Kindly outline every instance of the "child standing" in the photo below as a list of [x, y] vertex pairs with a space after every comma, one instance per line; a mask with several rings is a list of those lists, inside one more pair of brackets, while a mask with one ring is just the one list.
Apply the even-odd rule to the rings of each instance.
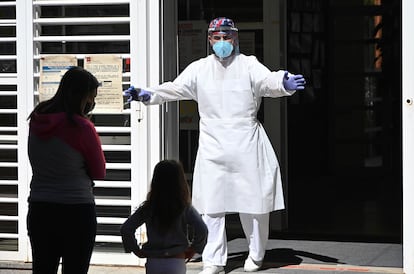
[[[124, 247], [126, 252], [132, 252], [137, 256], [141, 258], [147, 258], [146, 269], [147, 274], [182, 274], [186, 273], [185, 259], [191, 259], [195, 253], [201, 254], [206, 243], [207, 237], [207, 228], [196, 209], [191, 204], [191, 200], [189, 188], [187, 184], [182, 166], [179, 162], [172, 160], [163, 160], [155, 166], [150, 190], [145, 201], [140, 206], [127, 220], [121, 227], [121, 233]], [[135, 237], [135, 232], [137, 228], [144, 224], [146, 225], [148, 241], [140, 247]], [[190, 237], [189, 231], [193, 232]]]

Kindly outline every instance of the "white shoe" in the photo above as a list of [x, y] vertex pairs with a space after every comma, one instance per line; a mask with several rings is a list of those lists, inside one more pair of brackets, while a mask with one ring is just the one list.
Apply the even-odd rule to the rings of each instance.
[[206, 266], [204, 267], [202, 272], [198, 273], [201, 274], [215, 274], [224, 273], [224, 267], [222, 266], [218, 266], [212, 265], [210, 266]]
[[255, 272], [259, 270], [262, 265], [262, 261], [254, 261], [250, 256], [245, 260], [244, 267], [244, 271], [247, 272]]

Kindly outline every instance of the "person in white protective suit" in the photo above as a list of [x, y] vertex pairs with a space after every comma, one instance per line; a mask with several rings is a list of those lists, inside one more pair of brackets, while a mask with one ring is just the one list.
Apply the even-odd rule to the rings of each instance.
[[123, 94], [131, 100], [138, 100], [148, 105], [180, 100], [193, 100], [198, 103], [199, 117], [199, 144], [193, 177], [192, 204], [202, 215], [209, 231], [207, 244], [202, 254], [203, 270], [200, 274], [223, 273], [227, 260], [227, 244], [225, 226], [225, 213], [239, 213], [241, 222], [249, 247], [249, 253], [244, 265], [244, 271], [251, 272], [259, 270], [262, 265], [269, 233], [269, 212], [284, 209], [284, 203], [279, 164], [276, 155], [261, 123], [256, 118], [263, 97], [275, 97], [290, 96], [297, 90], [304, 89], [305, 81], [303, 75], [294, 75], [284, 71], [271, 72], [253, 56], [247, 56], [239, 53], [238, 30], [230, 18], [216, 18], [209, 24], [208, 39], [215, 53], [193, 62], [173, 82], [166, 82], [158, 86], [142, 89], [136, 89], [132, 86]]

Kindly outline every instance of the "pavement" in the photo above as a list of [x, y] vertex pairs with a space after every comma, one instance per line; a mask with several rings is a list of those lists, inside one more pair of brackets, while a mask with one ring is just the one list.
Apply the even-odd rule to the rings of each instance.
[[[391, 243], [371, 243], [349, 242], [317, 241], [293, 240], [276, 240], [270, 239], [268, 244], [263, 266], [257, 273], [302, 274], [314, 274], [318, 273], [325, 274], [356, 274], [361, 273], [378, 274], [385, 273], [402, 274], [402, 245]], [[247, 273], [243, 271], [243, 264], [247, 254], [247, 245], [245, 239], [238, 238], [228, 242], [229, 254], [228, 263], [225, 269], [226, 273], [236, 274]], [[145, 267], [110, 265], [91, 265], [89, 274], [132, 274], [145, 273]], [[6, 261], [0, 261], [0, 274], [6, 274], [10, 273], [17, 274], [26, 274], [31, 273], [31, 264], [22, 262]], [[187, 274], [198, 274], [202, 269], [202, 264], [199, 257], [197, 257], [187, 264]]]

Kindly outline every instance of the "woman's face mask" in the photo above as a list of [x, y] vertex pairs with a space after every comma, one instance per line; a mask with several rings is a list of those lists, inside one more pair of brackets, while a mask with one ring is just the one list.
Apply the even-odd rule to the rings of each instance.
[[232, 51], [233, 51], [233, 47], [232, 43], [225, 41], [218, 41], [213, 45], [213, 49], [216, 55], [220, 58], [225, 58], [231, 55]]
[[86, 103], [84, 108], [83, 113], [86, 115], [92, 111], [94, 109], [95, 105], [95, 99], [97, 95], [97, 89], [95, 89], [93, 93]]
[[93, 110], [95, 106], [95, 102], [89, 103], [91, 102], [87, 102], [84, 109], [84, 113], [85, 115], [89, 113]]

